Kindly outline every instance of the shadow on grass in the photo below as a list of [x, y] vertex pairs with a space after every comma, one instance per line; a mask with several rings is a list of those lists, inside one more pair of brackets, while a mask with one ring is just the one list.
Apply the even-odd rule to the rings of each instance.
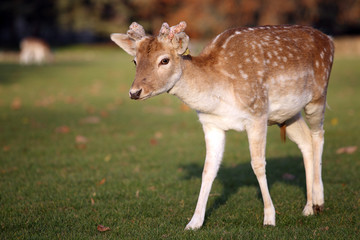
[[[216, 179], [223, 185], [223, 191], [220, 196], [218, 196], [212, 205], [208, 209], [206, 213], [206, 218], [210, 216], [214, 211], [224, 205], [231, 196], [237, 192], [240, 187], [245, 186], [255, 186], [258, 190], [258, 198], [262, 200], [260, 189], [255, 175], [253, 172], [250, 162], [251, 161], [233, 166], [221, 166]], [[269, 189], [270, 190], [275, 183], [280, 182], [300, 187], [303, 191], [305, 198], [306, 196], [306, 187], [305, 172], [302, 157], [297, 157], [272, 158], [267, 159], [266, 172]], [[182, 165], [181, 167], [185, 173], [185, 179], [197, 178], [201, 178], [203, 166], [195, 163], [194, 164]], [[200, 191], [200, 184], [199, 189]]]

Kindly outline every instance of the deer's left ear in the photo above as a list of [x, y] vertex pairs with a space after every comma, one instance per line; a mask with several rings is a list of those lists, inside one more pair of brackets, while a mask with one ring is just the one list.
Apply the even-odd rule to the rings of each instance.
[[176, 50], [179, 55], [182, 55], [187, 50], [189, 43], [189, 38], [184, 32], [180, 32], [180, 33], [175, 34], [173, 39], [171, 40], [172, 44]]
[[137, 55], [136, 54], [136, 41], [128, 36], [127, 34], [114, 33], [110, 36], [112, 41], [113, 41], [125, 51], [129, 54], [133, 56]]

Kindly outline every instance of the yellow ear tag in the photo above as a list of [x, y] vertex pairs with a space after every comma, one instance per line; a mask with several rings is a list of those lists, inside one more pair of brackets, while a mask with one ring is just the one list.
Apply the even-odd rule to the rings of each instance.
[[190, 55], [190, 51], [187, 47], [186, 51], [181, 55], [184, 56]]

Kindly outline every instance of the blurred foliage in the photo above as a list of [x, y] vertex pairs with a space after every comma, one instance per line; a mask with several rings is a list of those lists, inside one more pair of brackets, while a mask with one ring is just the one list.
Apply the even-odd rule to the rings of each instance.
[[343, 34], [358, 34], [360, 30], [360, 0], [265, 0], [184, 0], [180, 1], [174, 0], [41, 0], [27, 1], [23, 0], [6, 0], [0, 2], [0, 44], [15, 42], [28, 35], [40, 36], [51, 42], [59, 43], [74, 42], [88, 42], [107, 38], [110, 32], [125, 32], [131, 22], [136, 21], [143, 25], [149, 33], [156, 33], [165, 20], [172, 25], [184, 20], [188, 23], [187, 33], [193, 38], [209, 38], [229, 27], [282, 24], [297, 24], [312, 25], [330, 34], [336, 35]]
[[78, 31], [92, 31], [98, 34], [105, 34], [107, 35], [111, 32], [118, 30], [118, 28], [127, 24], [129, 19], [133, 14], [132, 9], [129, 4], [129, 1], [107, 0], [56, 0], [57, 19], [59, 26], [63, 29]]

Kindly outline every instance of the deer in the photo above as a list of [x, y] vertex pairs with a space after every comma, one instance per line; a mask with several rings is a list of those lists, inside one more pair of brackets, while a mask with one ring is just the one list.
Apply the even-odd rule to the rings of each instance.
[[50, 49], [49, 45], [43, 40], [39, 38], [32, 37], [28, 37], [23, 39], [20, 43], [20, 58], [19, 60], [20, 64], [25, 65], [33, 64], [35, 63], [39, 65], [46, 62], [52, 62], [53, 60], [53, 56]]
[[275, 226], [276, 212], [269, 191], [266, 175], [266, 164], [265, 155], [267, 126], [278, 125], [284, 134], [297, 145], [302, 154], [305, 169], [306, 187], [306, 204], [302, 212], [304, 216], [314, 215], [324, 210], [324, 191], [322, 179], [322, 157], [324, 141], [324, 118], [327, 90], [334, 57], [334, 45], [331, 37], [309, 26], [293, 25], [282, 25], [232, 28], [218, 34], [196, 57], [189, 54], [189, 37], [184, 31], [187, 25], [184, 21], [171, 27], [165, 21], [157, 36], [146, 35], [143, 27], [135, 22], [131, 24], [126, 34], [118, 33], [111, 34], [111, 39], [126, 52], [134, 57], [133, 61], [136, 66], [135, 78], [129, 92], [129, 98], [136, 100], [144, 100], [163, 93], [174, 95], [190, 107], [196, 111], [204, 132], [206, 151], [199, 196], [194, 213], [185, 230], [195, 230], [201, 228], [204, 222], [206, 207], [211, 188], [220, 166], [223, 156], [226, 132], [230, 130], [246, 131], [249, 145], [251, 165], [258, 182], [264, 206], [263, 225]]

